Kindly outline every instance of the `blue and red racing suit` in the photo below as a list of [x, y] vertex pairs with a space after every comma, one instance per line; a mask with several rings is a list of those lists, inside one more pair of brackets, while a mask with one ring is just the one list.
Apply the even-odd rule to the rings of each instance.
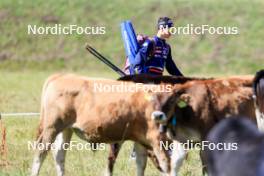
[[135, 62], [132, 66], [132, 73], [129, 74], [139, 74], [144, 73], [158, 75], [162, 75], [164, 70], [164, 66], [166, 68], [169, 74], [179, 76], [183, 76], [183, 75], [179, 70], [173, 60], [171, 54], [171, 48], [169, 44], [167, 44], [165, 40], [160, 38], [156, 36], [155, 35], [153, 39], [152, 40], [148, 39], [144, 42], [142, 46], [139, 50], [135, 58]]

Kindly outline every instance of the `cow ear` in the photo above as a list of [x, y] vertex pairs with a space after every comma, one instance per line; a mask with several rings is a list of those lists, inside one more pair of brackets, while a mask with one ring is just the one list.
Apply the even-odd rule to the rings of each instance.
[[183, 108], [187, 107], [191, 100], [191, 96], [189, 94], [183, 93], [185, 94], [181, 94], [178, 100], [177, 104], [179, 108]]

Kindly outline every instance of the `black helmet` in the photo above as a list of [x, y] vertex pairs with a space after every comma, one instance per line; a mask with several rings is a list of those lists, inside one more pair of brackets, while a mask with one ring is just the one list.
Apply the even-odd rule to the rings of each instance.
[[168, 17], [161, 17], [158, 19], [158, 23], [157, 26], [159, 30], [162, 26], [164, 28], [169, 27], [167, 28], [173, 27], [173, 21]]

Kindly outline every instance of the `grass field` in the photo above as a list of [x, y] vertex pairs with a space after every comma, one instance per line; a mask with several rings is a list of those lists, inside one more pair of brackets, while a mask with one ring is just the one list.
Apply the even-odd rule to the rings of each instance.
[[[30, 168], [32, 163], [33, 151], [28, 149], [28, 141], [33, 141], [35, 134], [35, 128], [37, 127], [38, 119], [36, 118], [12, 118], [6, 119], [4, 121], [7, 128], [8, 157], [9, 165], [5, 167], [1, 167], [0, 174], [2, 176], [6, 176], [10, 175], [15, 176], [24, 176], [29, 175]], [[106, 151], [97, 151], [95, 152], [83, 150], [83, 151], [74, 150], [67, 152], [66, 167], [66, 176], [77, 175], [83, 176], [86, 175], [92, 176], [95, 175], [103, 175], [105, 168], [107, 160], [108, 152], [108, 145]], [[123, 147], [118, 158], [114, 173], [114, 174], [119, 176], [126, 175], [131, 176], [135, 175], [136, 169], [135, 161], [129, 158], [132, 147], [132, 142], [127, 142]], [[201, 171], [200, 162], [199, 157], [197, 152], [192, 151], [182, 169], [181, 174], [187, 176], [192, 175], [199, 176]], [[40, 175], [56, 175], [53, 159], [51, 154], [49, 154], [43, 165]], [[148, 164], [146, 171], [146, 176], [156, 176], [161, 175], [154, 167], [150, 161]], [[75, 135], [72, 140], [75, 141], [82, 142]]]
[[[131, 19], [137, 32], [153, 36], [156, 31], [156, 21], [159, 16], [171, 16], [175, 22], [175, 26], [184, 26], [187, 24], [193, 24], [197, 26], [204, 24], [208, 24], [212, 26], [237, 26], [239, 30], [239, 35], [212, 35], [208, 34], [200, 35], [174, 35], [169, 41], [173, 51], [172, 55], [177, 64], [185, 74], [194, 73], [201, 73], [205, 74], [212, 73], [242, 73], [244, 74], [253, 73], [263, 65], [264, 52], [262, 48], [263, 44], [264, 28], [263, 18], [264, 12], [264, 2], [261, 0], [236, 0], [232, 1], [224, 0], [215, 1], [207, 0], [199, 0], [195, 1], [183, 0], [166, 0], [161, 2], [157, 0], [140, 0], [134, 1], [114, 0], [109, 3], [103, 0], [94, 1], [90, 0], [67, 1], [61, 0], [57, 0], [55, 4], [53, 0], [1, 0], [0, 3], [0, 64], [0, 69], [15, 70], [22, 69], [33, 69], [40, 70], [65, 68], [75, 70], [86, 68], [90, 69], [95, 67], [99, 70], [104, 68], [99, 65], [87, 52], [84, 48], [85, 43], [89, 43], [110, 58], [115, 63], [119, 66], [123, 66], [125, 55], [120, 30], [120, 22], [126, 19]], [[64, 25], [75, 24], [82, 26], [106, 26], [106, 35], [27, 35], [27, 25], [52, 26], [56, 23]]]
[[[138, 33], [143, 33], [149, 35], [154, 35], [156, 21], [159, 16], [171, 16], [175, 22], [175, 26], [184, 26], [188, 24], [200, 25], [207, 24], [214, 26], [237, 26], [240, 34], [231, 36], [217, 35], [180, 35], [174, 36], [168, 41], [171, 45], [173, 58], [183, 73], [188, 76], [201, 76], [206, 77], [245, 74], [253, 74], [264, 66], [264, 52], [263, 48], [264, 28], [263, 18], [264, 14], [264, 0], [220, 0], [216, 1], [206, 0], [193, 1], [189, 0], [139, 0], [135, 1], [117, 0], [108, 1], [98, 0], [94, 1], [90, 0], [69, 1], [63, 0], [0, 0], [0, 112], [39, 112], [40, 94], [43, 82], [51, 74], [57, 72], [73, 72], [88, 76], [112, 78], [116, 79], [118, 75], [88, 54], [84, 47], [85, 43], [89, 43], [105, 55], [119, 67], [124, 65], [125, 54], [121, 37], [119, 23], [126, 19], [131, 19]], [[27, 149], [27, 142], [35, 140], [35, 133], [38, 122], [38, 117], [24, 118], [13, 117], [2, 119], [7, 130], [8, 158], [9, 166], [0, 166], [0, 176], [21, 176], [28, 175], [32, 160], [33, 152]], [[107, 151], [99, 151], [95, 153], [88, 151], [70, 151], [67, 156], [66, 171], [67, 175], [102, 175], [106, 164]], [[75, 24], [82, 26], [106, 26], [106, 35], [27, 35], [27, 25], [52, 26], [57, 23], [64, 25]], [[118, 159], [114, 175], [135, 175], [135, 163], [129, 159], [132, 144], [128, 142], [124, 147]], [[185, 162], [180, 175], [187, 176], [201, 176], [201, 165], [197, 151], [191, 151], [187, 161]], [[55, 170], [50, 154], [42, 169], [41, 175], [55, 175]], [[146, 175], [159, 175], [158, 171], [154, 168], [152, 164], [148, 163]], [[78, 140], [74, 135], [74, 140]], [[0, 158], [1, 163], [4, 158]]]

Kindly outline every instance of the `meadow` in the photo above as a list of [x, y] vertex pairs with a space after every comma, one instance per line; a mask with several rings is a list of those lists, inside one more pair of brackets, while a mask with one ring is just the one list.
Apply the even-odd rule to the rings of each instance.
[[[120, 30], [120, 22], [127, 19], [132, 21], [137, 32], [153, 36], [156, 31], [156, 21], [159, 16], [169, 16], [173, 18], [176, 26], [184, 26], [188, 24], [200, 25], [207, 24], [214, 26], [237, 26], [239, 30], [239, 35], [175, 35], [169, 40], [174, 60], [184, 75], [189, 76], [209, 77], [248, 74], [253, 74], [264, 66], [264, 29], [263, 17], [264, 13], [264, 1], [260, 0], [220, 0], [216, 1], [206, 0], [191, 1], [187, 0], [139, 0], [135, 1], [115, 0], [99, 0], [95, 1], [89, 0], [70, 1], [66, 0], [0, 0], [0, 112], [39, 112], [41, 87], [45, 79], [50, 75], [56, 72], [69, 72], [76, 73], [91, 77], [97, 77], [117, 79], [118, 75], [97, 60], [86, 51], [84, 47], [86, 42], [100, 51], [119, 67], [123, 68], [125, 55]], [[28, 150], [28, 141], [34, 141], [39, 117], [3, 117], [2, 121], [7, 129], [7, 143], [8, 149], [7, 156], [8, 166], [1, 165], [4, 159], [0, 157], [0, 176], [20, 176], [29, 175], [34, 151]], [[66, 175], [102, 175], [107, 161], [107, 150], [94, 152], [90, 151], [69, 151], [66, 160]], [[41, 26], [51, 26], [55, 24], [60, 24], [64, 25], [75, 24], [82, 26], [106, 26], [106, 35], [27, 35], [27, 28], [29, 24]], [[118, 159], [115, 170], [115, 175], [135, 175], [135, 163], [129, 157], [132, 147], [132, 142], [127, 142], [123, 148]], [[180, 172], [180, 176], [201, 176], [201, 163], [197, 151], [191, 151]], [[42, 167], [41, 175], [55, 175], [55, 167], [50, 154]], [[149, 161], [146, 172], [147, 176], [160, 174]], [[80, 141], [75, 135], [74, 140]]]

